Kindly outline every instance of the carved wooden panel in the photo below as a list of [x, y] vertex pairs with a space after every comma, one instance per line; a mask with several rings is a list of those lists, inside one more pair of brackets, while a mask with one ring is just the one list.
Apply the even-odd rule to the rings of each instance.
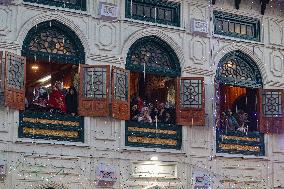
[[113, 67], [112, 72], [112, 116], [117, 119], [125, 120], [129, 120], [130, 118], [130, 98], [129, 87], [130, 71], [121, 68], [115, 67]]
[[259, 105], [259, 124], [260, 132], [267, 133], [283, 133], [284, 131], [284, 90], [271, 90], [267, 89], [265, 90], [260, 90], [258, 99]]
[[5, 98], [5, 106], [7, 106], [11, 108], [20, 110], [24, 110], [25, 106], [25, 91], [26, 69], [26, 58], [24, 57], [19, 56], [12, 53], [6, 52], [5, 55], [5, 90], [4, 94]]
[[177, 84], [177, 93], [176, 112], [177, 118], [176, 116], [177, 124], [191, 126], [205, 126], [205, 96], [204, 79], [203, 77], [193, 78], [188, 77], [186, 78], [182, 78], [178, 79]]
[[84, 65], [80, 65], [80, 78], [79, 101], [79, 114], [83, 116], [109, 116], [109, 92], [110, 72], [110, 66], [106, 65], [107, 66], [96, 66]]

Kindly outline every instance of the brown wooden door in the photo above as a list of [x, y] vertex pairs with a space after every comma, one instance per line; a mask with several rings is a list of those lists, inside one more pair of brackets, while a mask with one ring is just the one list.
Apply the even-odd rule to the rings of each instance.
[[109, 96], [110, 74], [110, 66], [106, 65], [98, 65], [94, 66], [88, 65], [80, 65], [79, 72], [80, 76], [79, 95], [79, 105], [78, 109], [79, 115], [84, 116], [109, 116]]
[[26, 71], [26, 58], [12, 53], [6, 52], [5, 55], [5, 77], [4, 88], [5, 106], [7, 106], [14, 109], [23, 110], [25, 109], [25, 93]]
[[176, 119], [177, 124], [181, 125], [192, 126], [205, 126], [205, 99], [204, 78], [202, 77], [182, 77], [177, 80], [177, 91], [176, 114]]
[[129, 120], [130, 118], [130, 92], [129, 87], [130, 71], [121, 68], [115, 67], [113, 67], [112, 72], [112, 117], [117, 119], [124, 120]]
[[258, 91], [258, 99], [259, 105], [258, 103], [259, 121], [259, 126], [260, 132], [265, 133], [283, 133], [284, 131], [284, 90], [263, 89]]

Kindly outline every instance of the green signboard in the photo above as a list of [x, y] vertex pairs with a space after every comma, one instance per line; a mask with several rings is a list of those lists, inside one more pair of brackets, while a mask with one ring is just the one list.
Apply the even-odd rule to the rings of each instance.
[[175, 149], [179, 150], [181, 149], [182, 137], [182, 127], [178, 125], [173, 124], [153, 123], [144, 123], [132, 121], [127, 121], [126, 124], [126, 146], [139, 147], [154, 148]]
[[47, 112], [21, 111], [19, 118], [19, 138], [47, 139], [48, 140], [68, 141], [77, 142], [84, 142], [84, 119], [83, 117], [67, 115], [58, 114], [54, 114]]

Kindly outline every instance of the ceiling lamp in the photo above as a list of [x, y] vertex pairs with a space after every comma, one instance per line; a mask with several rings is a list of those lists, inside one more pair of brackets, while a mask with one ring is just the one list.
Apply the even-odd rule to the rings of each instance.
[[46, 76], [38, 80], [39, 82], [43, 83], [51, 79], [51, 75], [47, 75], [49, 76]]
[[32, 65], [31, 68], [34, 72], [37, 72], [39, 70], [39, 66], [37, 65]]

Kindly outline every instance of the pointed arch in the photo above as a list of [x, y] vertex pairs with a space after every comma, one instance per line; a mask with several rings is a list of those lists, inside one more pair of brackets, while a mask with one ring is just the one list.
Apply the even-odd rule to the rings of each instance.
[[23, 26], [21, 26], [21, 29], [18, 35], [17, 40], [18, 41], [20, 45], [22, 45], [29, 31], [34, 27], [43, 22], [49, 21], [51, 20], [55, 20], [60, 23], [71, 29], [76, 35], [80, 40], [84, 49], [86, 55], [88, 55], [90, 51], [88, 40], [86, 36], [83, 32], [78, 25], [77, 25], [71, 20], [67, 18], [66, 17], [66, 16], [60, 13], [51, 13], [53, 14], [48, 13], [44, 13], [44, 14], [37, 15], [33, 17], [29, 20], [25, 22]]
[[34, 189], [69, 189], [66, 187], [62, 184], [61, 184], [54, 182], [50, 182], [46, 183], [40, 184], [33, 188]]
[[51, 21], [46, 21], [39, 24], [33, 27], [28, 33], [23, 43], [22, 51], [22, 55], [28, 57], [32, 58], [37, 57], [40, 59], [42, 59], [50, 61], [68, 63], [81, 64], [85, 62], [85, 54], [84, 49], [80, 40], [77, 36], [73, 30], [61, 23], [55, 20], [49, 20]]
[[[217, 51], [213, 57], [213, 58], [217, 71], [218, 67], [219, 63], [224, 56], [229, 53], [231, 53], [235, 51], [239, 51], [252, 60], [257, 67], [260, 73], [263, 85], [264, 83], [265, 85], [268, 81], [268, 76], [266, 71], [265, 66], [262, 60], [252, 51], [246, 47], [242, 45], [234, 43], [235, 44], [232, 44], [225, 46], [218, 51]], [[215, 74], [217, 74], [217, 72], [216, 70]]]
[[158, 74], [176, 77], [181, 75], [180, 66], [178, 58], [173, 49], [164, 41], [158, 37], [154, 36], [147, 36], [139, 39], [133, 43], [129, 50], [127, 54], [126, 63], [126, 68], [130, 70], [138, 71], [143, 72], [143, 68], [147, 73]]
[[183, 68], [185, 61], [183, 50], [180, 46], [180, 45], [175, 42], [172, 38], [162, 31], [158, 29], [153, 29], [152, 28], [148, 29], [140, 30], [132, 34], [128, 39], [124, 45], [122, 49], [122, 53], [124, 57], [127, 57], [129, 50], [134, 43], [141, 38], [145, 37], [154, 36], [159, 38], [163, 41], [171, 48], [178, 58], [178, 62], [179, 62], [181, 68]]
[[262, 88], [262, 81], [261, 74], [258, 68], [254, 62], [250, 57], [238, 50], [237, 51], [233, 51], [228, 53], [224, 56], [222, 58], [219, 62], [217, 72], [216, 78], [219, 83], [234, 85], [253, 88]]

